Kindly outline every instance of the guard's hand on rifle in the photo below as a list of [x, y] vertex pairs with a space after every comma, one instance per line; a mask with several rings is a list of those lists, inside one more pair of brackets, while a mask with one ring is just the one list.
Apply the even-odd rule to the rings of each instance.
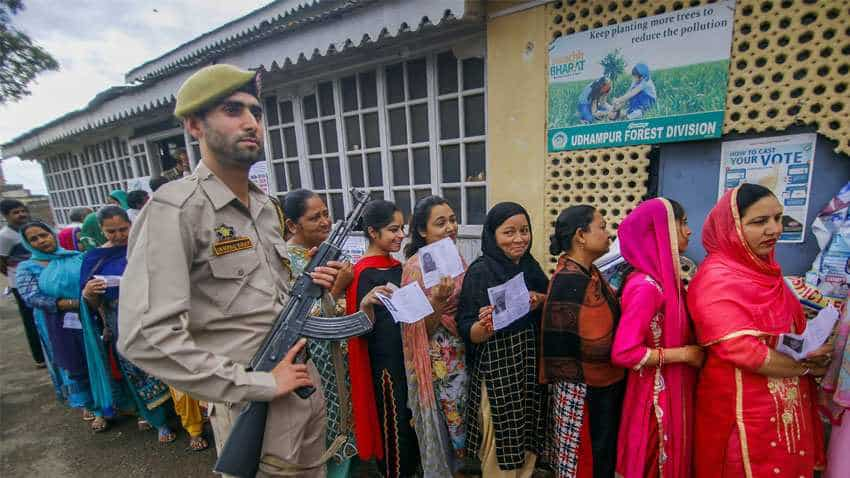
[[361, 301], [360, 306], [360, 311], [364, 312], [374, 324], [375, 320], [374, 313], [374, 305], [381, 305], [380, 299], [376, 296], [379, 294], [389, 298], [393, 295], [393, 289], [392, 289], [386, 285], [382, 285], [374, 288], [365, 295]]
[[307, 340], [302, 338], [289, 350], [283, 359], [271, 372], [276, 381], [277, 389], [276, 397], [281, 397], [287, 395], [296, 389], [302, 387], [308, 387], [313, 386], [306, 364], [298, 364], [294, 363], [296, 355], [305, 347]]

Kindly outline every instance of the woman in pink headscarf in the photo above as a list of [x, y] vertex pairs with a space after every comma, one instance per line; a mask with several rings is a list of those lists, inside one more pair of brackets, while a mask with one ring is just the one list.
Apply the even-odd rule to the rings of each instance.
[[60, 246], [66, 250], [75, 251], [79, 250], [78, 245], [78, 239], [77, 235], [81, 229], [78, 227], [70, 226], [61, 230], [57, 236]]
[[624, 258], [634, 269], [626, 278], [622, 290], [622, 313], [612, 349], [612, 362], [630, 370], [619, 433], [616, 471], [618, 477], [629, 478], [657, 477], [672, 478], [692, 476], [693, 415], [696, 371], [703, 361], [703, 350], [696, 345], [686, 309], [685, 293], [680, 275], [679, 256], [687, 247], [690, 233], [685, 212], [681, 205], [672, 200], [657, 198], [643, 202], [622, 222], [618, 230], [621, 252]]
[[775, 258], [775, 246], [782, 233], [783, 206], [771, 191], [759, 185], [744, 184], [727, 192], [711, 211], [703, 229], [703, 243], [708, 255], [690, 285], [688, 302], [698, 341], [706, 350], [706, 363], [700, 373], [696, 399], [694, 476], [698, 478], [752, 477], [809, 478], [824, 464], [823, 429], [816, 412], [815, 387], [812, 376], [824, 376], [831, 346], [826, 345], [799, 362], [775, 349], [779, 336], [785, 333], [804, 333], [806, 320], [799, 301], [785, 284], [781, 269]]

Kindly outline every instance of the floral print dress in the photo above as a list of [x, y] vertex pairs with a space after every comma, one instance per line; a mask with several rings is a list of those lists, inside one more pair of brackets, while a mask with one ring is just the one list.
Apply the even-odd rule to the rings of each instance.
[[[415, 429], [419, 442], [424, 476], [450, 476], [452, 472], [457, 470], [464, 456], [465, 442], [464, 408], [467, 395], [468, 377], [465, 360], [464, 344], [457, 332], [454, 317], [463, 280], [463, 274], [455, 278], [455, 289], [449, 300], [449, 308], [443, 316], [437, 329], [429, 338], [424, 331], [424, 321], [416, 324], [405, 324], [403, 332], [405, 364], [408, 386], [409, 407], [413, 412]], [[414, 255], [403, 265], [402, 286], [418, 281], [429, 298], [432, 292], [424, 287], [418, 255]], [[424, 391], [420, 385], [420, 374], [429, 368], [433, 390], [428, 390], [431, 384], [426, 384]], [[426, 354], [429, 364], [420, 363]]]

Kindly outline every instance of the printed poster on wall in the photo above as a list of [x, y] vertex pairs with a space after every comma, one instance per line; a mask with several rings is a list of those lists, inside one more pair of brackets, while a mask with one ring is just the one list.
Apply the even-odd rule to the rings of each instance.
[[785, 207], [782, 220], [784, 231], [778, 242], [799, 243], [804, 241], [817, 134], [799, 134], [775, 137], [723, 142], [721, 154], [721, 167], [718, 196], [743, 183], [759, 184], [771, 190]]
[[249, 170], [249, 179], [259, 187], [263, 191], [267, 194], [270, 194], [269, 180], [268, 175], [268, 163], [264, 160], [254, 163]]
[[553, 41], [549, 49], [547, 142], [549, 152], [695, 140], [721, 137], [726, 96], [735, 6], [734, 0], [727, 0], [563, 36]]
[[129, 192], [137, 190], [142, 190], [148, 192], [148, 194], [153, 194], [149, 184], [150, 176], [143, 176], [145, 177], [132, 178], [127, 180], [127, 191]]
[[361, 236], [352, 235], [347, 237], [342, 248], [343, 253], [342, 256], [343, 260], [347, 260], [354, 264], [360, 260], [366, 252], [367, 246], [366, 238]]

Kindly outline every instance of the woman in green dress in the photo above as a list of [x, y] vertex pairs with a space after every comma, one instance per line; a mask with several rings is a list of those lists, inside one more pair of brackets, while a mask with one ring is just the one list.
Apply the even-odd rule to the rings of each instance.
[[[346, 342], [310, 340], [308, 344], [308, 353], [320, 373], [322, 389], [326, 398], [327, 416], [327, 446], [331, 448], [340, 436], [345, 439], [327, 465], [327, 478], [341, 478], [351, 476], [352, 459], [357, 453], [351, 422], [351, 405]], [[331, 231], [332, 223], [327, 206], [319, 195], [309, 190], [301, 189], [287, 193], [283, 202], [286, 232], [288, 237], [287, 247], [293, 279], [300, 275], [309, 262], [311, 249], [318, 247], [327, 239]], [[353, 277], [349, 263], [339, 274], [336, 282], [330, 292], [333, 303], [326, 301], [316, 304], [312, 316], [336, 316], [345, 314], [344, 302], [340, 305], [339, 299], [344, 299], [347, 288]]]

